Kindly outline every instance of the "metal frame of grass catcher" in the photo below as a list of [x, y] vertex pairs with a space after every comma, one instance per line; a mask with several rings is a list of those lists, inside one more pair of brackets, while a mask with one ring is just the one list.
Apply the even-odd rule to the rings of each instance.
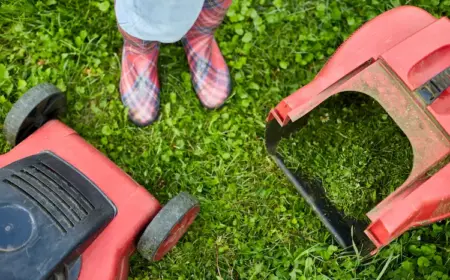
[[[367, 23], [350, 37], [337, 51], [313, 81], [283, 100], [270, 112], [266, 129], [266, 147], [278, 165], [314, 210], [341, 246], [349, 247], [355, 244], [364, 251], [373, 254], [409, 229], [433, 223], [450, 217], [450, 164], [444, 165], [444, 160], [450, 153], [450, 22], [448, 18], [437, 19], [425, 11], [415, 7], [403, 6], [386, 12]], [[400, 187], [367, 213], [370, 223], [346, 218], [327, 198], [322, 187], [313, 185], [303, 180], [301, 175], [295, 174], [286, 167], [281, 156], [277, 151], [277, 146], [280, 140], [306, 124], [308, 113], [331, 96], [342, 92], [358, 92], [366, 94], [378, 101], [409, 139], [414, 153], [413, 168], [408, 178]], [[433, 176], [426, 175], [432, 170], [439, 169]]]

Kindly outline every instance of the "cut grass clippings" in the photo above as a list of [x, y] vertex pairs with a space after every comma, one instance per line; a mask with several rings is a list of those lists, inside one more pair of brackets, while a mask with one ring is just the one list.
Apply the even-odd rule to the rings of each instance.
[[[406, 233], [368, 261], [362, 262], [358, 255], [344, 254], [310, 208], [299, 195], [267, 154], [264, 144], [265, 119], [270, 109], [285, 97], [310, 81], [318, 72], [326, 60], [350, 34], [368, 20], [385, 11], [401, 4], [418, 5], [438, 16], [449, 15], [450, 2], [446, 0], [391, 1], [317, 0], [234, 0], [223, 25], [218, 30], [216, 37], [230, 68], [233, 84], [232, 96], [221, 110], [211, 111], [203, 109], [193, 92], [186, 58], [181, 44], [162, 45], [158, 64], [162, 88], [160, 120], [149, 127], [139, 128], [129, 122], [118, 92], [122, 39], [116, 27], [113, 1], [75, 0], [1, 0], [0, 8], [0, 116], [4, 118], [14, 102], [28, 89], [42, 82], [54, 83], [68, 95], [69, 111], [64, 121], [89, 142], [104, 153], [163, 203], [183, 190], [195, 195], [201, 203], [201, 214], [175, 248], [160, 262], [150, 263], [137, 255], [133, 256], [130, 265], [130, 280], [164, 279], [322, 279], [448, 279], [450, 226], [447, 221]], [[366, 193], [367, 207], [401, 181], [407, 169], [397, 158], [388, 160], [391, 155], [400, 156], [405, 149], [392, 153], [393, 147], [404, 147], [403, 138], [385, 139], [384, 132], [366, 136], [359, 134], [366, 128], [356, 118], [362, 118], [391, 136], [397, 128], [370, 104], [345, 102], [348, 112], [327, 107], [315, 113], [309, 126], [316, 127], [320, 137], [316, 142], [328, 144], [327, 149], [315, 147], [312, 138], [310, 144], [318, 154], [316, 163], [310, 148], [303, 150], [300, 144], [294, 152], [307, 155], [307, 172], [313, 177], [331, 178], [333, 182], [348, 184], [346, 196], [352, 196], [357, 182]], [[4, 153], [11, 148], [1, 137], [0, 148]], [[364, 212], [354, 205], [347, 205], [349, 211]], [[370, 178], [355, 180], [368, 172]], [[375, 112], [373, 116], [365, 114], [366, 109]], [[343, 136], [355, 138], [349, 143]], [[337, 173], [323, 174], [327, 169]]]

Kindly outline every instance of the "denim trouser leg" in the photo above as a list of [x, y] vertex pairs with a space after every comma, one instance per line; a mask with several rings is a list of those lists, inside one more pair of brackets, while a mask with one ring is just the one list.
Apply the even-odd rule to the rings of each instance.
[[170, 43], [175, 42], [181, 39], [193, 25], [199, 15], [205, 0], [116, 0], [115, 6], [117, 21], [120, 27], [129, 34], [137, 38], [148, 41], [158, 41], [164, 43]]

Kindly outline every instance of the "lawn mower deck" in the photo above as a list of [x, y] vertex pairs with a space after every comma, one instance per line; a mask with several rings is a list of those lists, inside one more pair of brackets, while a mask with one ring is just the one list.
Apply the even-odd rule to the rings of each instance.
[[159, 260], [177, 243], [199, 212], [198, 201], [184, 192], [176, 196], [163, 207], [152, 195], [101, 153], [85, 141], [73, 130], [55, 118], [65, 110], [65, 97], [55, 86], [44, 84], [33, 88], [23, 95], [13, 107], [5, 120], [4, 130], [7, 141], [16, 146], [9, 152], [0, 156], [0, 255], [0, 279], [27, 280], [31, 279], [48, 280], [127, 279], [129, 258], [136, 249], [150, 261]]
[[[375, 253], [381, 248], [409, 229], [441, 220], [450, 217], [450, 165], [445, 165], [431, 177], [426, 174], [444, 162], [450, 151], [450, 21], [446, 18], [438, 19], [418, 8], [406, 6], [393, 9], [375, 18], [356, 31], [336, 52], [313, 81], [283, 100], [270, 112], [266, 129], [266, 147], [278, 165], [314, 210], [341, 246], [350, 248], [354, 243], [365, 252]], [[306, 124], [308, 113], [330, 97], [342, 92], [357, 92], [371, 96], [380, 104], [407, 136], [411, 144], [414, 155], [413, 168], [407, 180], [402, 185], [367, 214], [371, 223], [346, 217], [330, 202], [323, 189], [306, 181], [305, 177], [288, 169], [277, 151], [277, 147], [282, 138], [287, 138]]]

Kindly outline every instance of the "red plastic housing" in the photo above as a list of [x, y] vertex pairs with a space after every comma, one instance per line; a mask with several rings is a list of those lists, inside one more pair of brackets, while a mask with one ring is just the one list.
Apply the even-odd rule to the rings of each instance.
[[135, 250], [135, 242], [139, 234], [148, 224], [161, 208], [159, 202], [145, 189], [137, 183], [105, 156], [80, 137], [76, 132], [57, 120], [49, 121], [49, 122], [10, 151], [0, 157], [0, 168], [18, 160], [38, 153], [45, 150], [52, 152], [72, 165], [86, 176], [102, 190], [105, 194], [117, 207], [117, 215], [111, 222], [82, 254], [82, 266], [79, 280], [104, 279], [127, 280], [129, 266], [128, 262], [131, 255]]
[[450, 217], [450, 165], [446, 165], [431, 177], [426, 175], [430, 170], [445, 159], [450, 154], [450, 92], [448, 88], [429, 107], [421, 98], [417, 90], [435, 76], [450, 67], [450, 22], [448, 18], [437, 19], [425, 11], [415, 7], [403, 6], [384, 13], [367, 23], [361, 28], [341, 46], [313, 81], [286, 98], [271, 111], [268, 120], [276, 120], [282, 127], [298, 120], [334, 94], [351, 91], [364, 93], [376, 99], [403, 131], [410, 141], [414, 152], [414, 162], [412, 171], [405, 183], [367, 214], [372, 223], [364, 231], [377, 248], [372, 254], [406, 231], [411, 228], [428, 224]]

